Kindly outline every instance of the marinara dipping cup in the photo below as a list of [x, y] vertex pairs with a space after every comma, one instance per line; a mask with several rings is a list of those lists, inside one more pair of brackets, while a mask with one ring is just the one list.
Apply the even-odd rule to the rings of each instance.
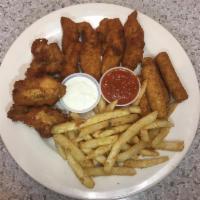
[[100, 99], [100, 91], [99, 84], [96, 80], [96, 79], [89, 75], [85, 73], [75, 73], [65, 78], [62, 82], [66, 87], [66, 94], [62, 97], [60, 101], [61, 107], [69, 111], [77, 113], [86, 113], [92, 110], [98, 103]]
[[105, 100], [110, 103], [111, 102], [115, 100], [118, 100], [118, 106], [126, 106], [132, 103], [136, 100], [139, 93], [140, 87], [140, 82], [134, 73], [129, 69], [122, 67], [115, 67], [105, 72], [102, 77], [100, 81], [100, 86], [102, 95]]

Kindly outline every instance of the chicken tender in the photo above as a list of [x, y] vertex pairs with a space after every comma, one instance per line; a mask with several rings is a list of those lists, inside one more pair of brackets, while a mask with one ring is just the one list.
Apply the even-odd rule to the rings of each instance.
[[119, 19], [117, 18], [113, 19], [109, 19], [105, 18], [100, 23], [99, 27], [96, 29], [98, 34], [99, 39], [102, 45], [101, 48], [103, 57], [102, 60], [102, 73], [103, 73], [111, 68], [119, 66], [121, 61], [124, 49], [124, 34], [123, 27]]
[[97, 35], [96, 31], [92, 28], [90, 24], [86, 22], [82, 22], [78, 24], [80, 35], [81, 33], [82, 43], [80, 55], [80, 66], [84, 72], [89, 74], [91, 75], [98, 80], [100, 79], [101, 73], [101, 50], [99, 41]]
[[48, 44], [48, 41], [45, 39], [36, 39], [33, 43], [31, 48], [31, 52], [32, 52], [34, 58], [31, 64], [30, 68], [28, 68], [26, 73], [27, 77], [35, 77], [40, 76], [46, 74], [56, 74], [61, 72], [62, 71], [63, 55], [60, 49], [56, 43], [52, 43]]
[[53, 78], [48, 76], [43, 76], [45, 77], [35, 78], [30, 78], [23, 80], [16, 81], [14, 85], [13, 95], [13, 99], [16, 105], [31, 106], [54, 105], [66, 92], [66, 87], [59, 82]]
[[160, 77], [157, 69], [153, 61], [153, 59], [148, 57], [149, 58], [144, 58], [142, 64], [142, 78], [146, 80], [147, 80], [147, 89], [146, 91], [150, 106], [153, 111], [158, 111], [158, 116], [159, 118], [163, 118], [167, 116], [167, 103], [165, 98], [165, 94], [160, 83]]
[[135, 11], [129, 15], [127, 20], [125, 24], [124, 25], [124, 30], [126, 45], [122, 63], [123, 66], [134, 70], [137, 66], [137, 64], [141, 63], [142, 62], [143, 54], [143, 49], [145, 44], [144, 41], [144, 32], [142, 28], [137, 20], [137, 11]]
[[78, 67], [80, 50], [81, 46], [79, 40], [79, 36], [78, 27], [77, 23], [74, 22], [70, 19], [65, 17], [61, 17], [61, 24], [63, 33], [62, 40], [62, 50], [64, 54], [64, 60], [63, 69], [61, 73], [62, 78], [64, 78], [69, 75], [75, 73], [79, 71]]
[[67, 116], [60, 111], [56, 109], [50, 108], [45, 106], [41, 107], [29, 107], [13, 105], [8, 113], [8, 117], [14, 121], [20, 121], [28, 125], [29, 126], [33, 127], [39, 132], [41, 136], [46, 138], [52, 136], [51, 132], [51, 128], [55, 125], [67, 121]]
[[80, 41], [79, 40], [79, 36], [78, 27], [76, 23], [70, 19], [66, 17], [61, 17], [61, 20], [60, 20], [63, 32], [62, 41], [62, 50], [64, 54], [66, 54], [71, 43], [76, 42]]
[[165, 52], [161, 52], [156, 56], [155, 60], [163, 78], [169, 90], [172, 94], [172, 95], [177, 102], [180, 102], [188, 98], [188, 95], [180, 80], [177, 75], [173, 66], [167, 53]]
[[80, 42], [74, 42], [70, 44], [69, 47], [66, 52], [64, 56], [64, 60], [63, 69], [61, 73], [62, 78], [64, 78], [71, 74], [75, 73], [79, 71], [78, 69], [78, 65], [80, 54], [81, 46]]

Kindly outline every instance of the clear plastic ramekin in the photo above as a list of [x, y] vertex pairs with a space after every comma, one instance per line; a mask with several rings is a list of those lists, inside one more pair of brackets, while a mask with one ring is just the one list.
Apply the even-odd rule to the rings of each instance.
[[[93, 104], [89, 107], [85, 109], [81, 110], [79, 110], [73, 109], [67, 106], [63, 100], [63, 98], [60, 99], [59, 103], [61, 108], [67, 110], [65, 111], [70, 111], [76, 113], [86, 113], [90, 111], [95, 108], [99, 101], [101, 96], [101, 92], [100, 89], [99, 84], [96, 79], [88, 74], [84, 73], [76, 73], [72, 74], [66, 77], [62, 82], [62, 84], [66, 84], [66, 82], [75, 77], [84, 77], [88, 79], [93, 82], [96, 87], [98, 95], [98, 96], [94, 104]], [[66, 94], [64, 95], [67, 95], [67, 91]], [[81, 99], [80, 100], [81, 102]]]
[[101, 85], [102, 83], [103, 78], [104, 80], [105, 75], [106, 75], [110, 72], [114, 70], [118, 70], [116, 69], [121, 70], [119, 69], [124, 70], [130, 72], [131, 74], [135, 76], [138, 82], [139, 88], [137, 94], [134, 99], [133, 99], [129, 102], [125, 104], [117, 104], [117, 106], [122, 106], [120, 107], [125, 106], [127, 106], [131, 104], [135, 101], [136, 101], [137, 98], [140, 91], [141, 86], [140, 82], [138, 78], [133, 71], [127, 68], [123, 67], [119, 66], [121, 67], [115, 67], [110, 69], [103, 74], [100, 80], [100, 84], [99, 84], [100, 86], [101, 94], [103, 98], [104, 98], [106, 102], [111, 103], [105, 96], [102, 91]]

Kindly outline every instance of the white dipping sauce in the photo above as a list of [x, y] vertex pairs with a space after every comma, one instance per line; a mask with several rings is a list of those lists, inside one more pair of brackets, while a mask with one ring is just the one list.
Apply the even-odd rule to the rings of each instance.
[[86, 77], [81, 76], [77, 76], [71, 78], [64, 83], [63, 84], [67, 87], [65, 96], [62, 99], [63, 102], [69, 110], [74, 111], [81, 112], [87, 110], [96, 104], [99, 97], [99, 94], [97, 86], [93, 81]]

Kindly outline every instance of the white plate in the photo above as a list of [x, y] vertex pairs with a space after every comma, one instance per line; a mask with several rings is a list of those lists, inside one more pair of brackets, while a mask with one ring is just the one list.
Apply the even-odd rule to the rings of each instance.
[[55, 191], [74, 198], [107, 199], [122, 197], [141, 191], [155, 184], [169, 174], [178, 164], [187, 152], [196, 132], [199, 115], [199, 101], [200, 103], [198, 84], [193, 67], [187, 55], [181, 46], [171, 34], [158, 23], [146, 16], [140, 13], [138, 18], [145, 32], [145, 55], [155, 55], [161, 51], [167, 51], [170, 56], [178, 74], [189, 95], [189, 99], [180, 104], [173, 115], [171, 120], [175, 122], [175, 126], [171, 131], [169, 138], [176, 139], [183, 139], [185, 142], [185, 149], [179, 153], [162, 153], [170, 156], [170, 161], [164, 164], [139, 171], [135, 177], [119, 177], [115, 176], [109, 177], [99, 177], [94, 179], [96, 184], [94, 189], [88, 189], [81, 185], [65, 161], [63, 161], [48, 142], [44, 140], [32, 129], [20, 123], [14, 123], [5, 116], [12, 102], [12, 97], [11, 95], [14, 82], [18, 79], [24, 77], [24, 73], [31, 60], [31, 53], [30, 49], [32, 41], [39, 37], [44, 37], [50, 39], [50, 41], [61, 41], [61, 36], [60, 17], [63, 16], [69, 17], [76, 21], [89, 21], [95, 28], [103, 17], [119, 17], [124, 24], [127, 17], [132, 11], [131, 9], [109, 4], [83, 4], [69, 7], [56, 11], [40, 19], [24, 31], [16, 40], [10, 48], [5, 57], [0, 70], [0, 132], [3, 140], [10, 153], [18, 164], [34, 179], [45, 186]]

